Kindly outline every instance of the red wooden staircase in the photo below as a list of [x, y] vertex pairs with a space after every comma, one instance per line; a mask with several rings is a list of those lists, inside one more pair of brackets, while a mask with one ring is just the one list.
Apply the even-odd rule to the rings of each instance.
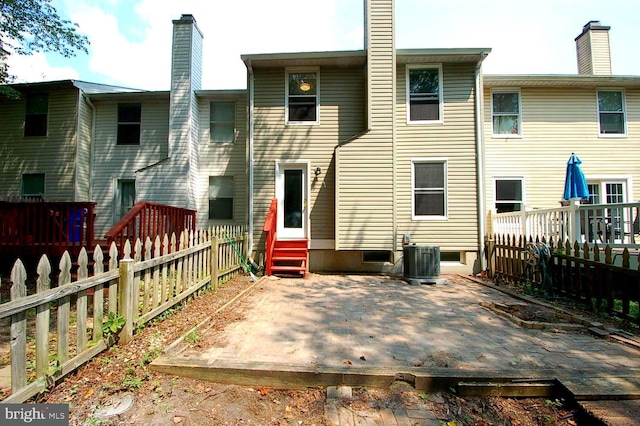
[[293, 275], [297, 275], [306, 278], [308, 271], [308, 239], [284, 240], [279, 240], [276, 233], [277, 225], [277, 200], [273, 198], [263, 229], [266, 233], [266, 275], [288, 276]]

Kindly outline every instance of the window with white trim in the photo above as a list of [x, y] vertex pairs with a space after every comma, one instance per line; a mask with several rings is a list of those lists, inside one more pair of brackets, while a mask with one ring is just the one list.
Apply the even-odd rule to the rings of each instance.
[[497, 213], [521, 211], [523, 207], [523, 178], [496, 178], [495, 183], [495, 208]]
[[521, 135], [520, 93], [517, 91], [492, 91], [492, 115], [493, 135]]
[[232, 220], [234, 217], [234, 180], [233, 176], [209, 176], [209, 211], [208, 218], [215, 220]]
[[235, 101], [212, 101], [210, 104], [210, 139], [212, 143], [233, 143], [235, 140]]
[[425, 123], [442, 122], [443, 118], [442, 77], [442, 70], [441, 66], [429, 67], [419, 66], [407, 66], [406, 73], [407, 86], [406, 90], [407, 102], [407, 123]]
[[626, 135], [626, 112], [624, 94], [622, 90], [597, 90], [597, 100], [599, 127], [599, 131], [600, 135]]
[[287, 71], [286, 100], [286, 122], [289, 124], [317, 124], [319, 121], [319, 72], [315, 70], [303, 70], [301, 71]]
[[412, 160], [412, 191], [413, 219], [434, 218], [444, 218], [447, 214], [447, 192], [446, 188], [447, 176], [447, 164], [446, 160]]

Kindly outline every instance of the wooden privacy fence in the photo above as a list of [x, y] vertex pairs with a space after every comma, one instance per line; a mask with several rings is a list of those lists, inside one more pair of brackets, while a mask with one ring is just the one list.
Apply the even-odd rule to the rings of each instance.
[[[628, 248], [616, 249], [608, 245], [602, 248], [597, 244], [561, 242], [562, 240], [548, 242], [512, 236], [496, 236], [486, 239], [485, 249], [486, 251], [489, 277], [514, 282], [527, 282], [540, 291], [544, 291], [552, 295], [566, 297], [585, 303], [593, 309], [601, 310], [640, 324], [640, 314], [637, 309], [640, 304], [640, 252], [631, 252]], [[545, 246], [548, 250], [548, 256], [544, 254]], [[539, 255], [539, 261], [531, 258]]]
[[16, 261], [11, 274], [11, 301], [0, 305], [0, 320], [5, 323], [0, 332], [3, 338], [10, 341], [11, 373], [11, 389], [2, 389], [2, 403], [23, 403], [113, 344], [117, 339], [120, 344], [126, 344], [132, 339], [134, 330], [203, 288], [216, 288], [219, 282], [242, 272], [242, 264], [226, 236], [232, 240], [240, 253], [246, 253], [246, 231], [244, 227], [234, 226], [180, 233], [180, 237], [165, 235], [162, 241], [159, 236], [152, 242], [148, 237], [144, 244], [138, 239], [133, 246], [127, 241], [120, 262], [116, 243], [111, 244], [107, 265], [108, 271], [104, 271], [104, 255], [98, 245], [93, 252], [94, 276], [89, 276], [89, 261], [87, 252], [83, 247], [77, 261], [77, 280], [72, 281], [72, 262], [69, 253], [65, 252], [60, 262], [57, 286], [51, 288], [51, 266], [47, 257], [43, 255], [38, 265], [34, 294], [27, 295], [27, 273], [21, 261]]

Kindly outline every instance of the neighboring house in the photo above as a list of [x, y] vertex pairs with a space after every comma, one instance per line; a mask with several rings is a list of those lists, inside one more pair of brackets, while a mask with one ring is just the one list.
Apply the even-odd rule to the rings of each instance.
[[2, 161], [0, 168], [0, 198], [14, 200], [29, 197], [43, 197], [52, 201], [86, 201], [90, 199], [92, 131], [94, 109], [87, 99], [86, 94], [98, 92], [115, 92], [129, 90], [124, 88], [90, 83], [74, 80], [16, 84], [9, 85], [21, 95], [17, 98], [0, 96], [0, 157]]
[[578, 75], [484, 75], [484, 139], [488, 206], [493, 207], [499, 212], [539, 208], [559, 207], [563, 192], [566, 164], [572, 152], [582, 160], [582, 167], [588, 182], [591, 195], [590, 204], [631, 202], [640, 200], [640, 153], [638, 146], [640, 139], [640, 76], [611, 76], [608, 28], [593, 20], [586, 24], [576, 40]]
[[440, 248], [443, 272], [478, 272], [487, 212], [559, 206], [566, 163], [572, 151], [580, 157], [596, 202], [640, 200], [637, 140], [640, 124], [640, 77], [618, 77], [610, 75], [607, 28], [592, 21], [577, 40], [581, 75], [549, 76], [483, 76], [481, 66], [490, 48], [395, 50], [393, 0], [366, 0], [365, 50], [242, 55], [248, 78], [248, 90], [209, 91], [201, 89], [202, 34], [191, 14], [174, 21], [170, 91], [135, 91], [71, 81], [14, 85], [24, 96], [19, 102], [0, 98], [0, 156], [3, 160], [0, 195], [44, 195], [47, 200], [96, 201], [96, 235], [104, 235], [136, 201], [150, 201], [198, 210], [197, 226], [249, 224], [251, 255], [258, 260], [264, 257], [266, 238], [263, 228], [273, 199], [277, 200], [277, 238], [302, 243], [312, 271], [389, 271], [400, 264], [404, 240]]

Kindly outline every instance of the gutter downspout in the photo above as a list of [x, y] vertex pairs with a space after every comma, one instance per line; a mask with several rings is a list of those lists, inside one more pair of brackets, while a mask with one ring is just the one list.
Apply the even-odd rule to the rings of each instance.
[[483, 255], [484, 236], [486, 228], [485, 206], [484, 157], [483, 130], [482, 101], [484, 95], [482, 81], [482, 61], [485, 57], [481, 57], [479, 62], [475, 69], [475, 105], [476, 127], [476, 157], [478, 201], [478, 243], [479, 251], [478, 251], [480, 270], [484, 270], [486, 266]]
[[245, 63], [249, 74], [248, 78], [249, 96], [249, 105], [248, 154], [249, 159], [248, 164], [248, 176], [249, 174], [248, 189], [248, 245], [247, 258], [250, 258], [253, 250], [254, 218], [254, 197], [253, 193], [254, 187], [254, 106], [254, 84], [255, 78], [250, 59]]
[[83, 98], [85, 99], [92, 109], [92, 120], [91, 127], [90, 144], [89, 173], [89, 200], [92, 200], [93, 186], [94, 181], [93, 176], [93, 167], [95, 152], [95, 130], [97, 115], [97, 111], [95, 106], [92, 102], [89, 96], [88, 96], [83, 92]]

